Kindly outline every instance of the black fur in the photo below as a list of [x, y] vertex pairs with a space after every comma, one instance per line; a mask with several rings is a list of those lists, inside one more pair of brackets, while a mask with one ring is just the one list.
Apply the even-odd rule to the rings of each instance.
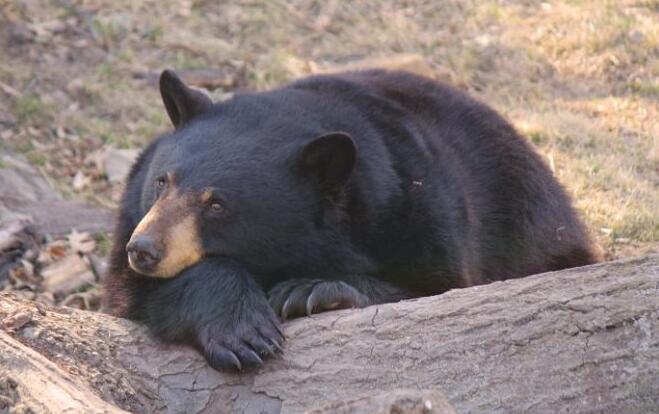
[[[486, 106], [446, 85], [403, 72], [368, 71], [307, 78], [274, 91], [240, 95], [198, 113], [175, 131], [152, 142], [133, 167], [121, 207], [106, 287], [110, 306], [117, 315], [143, 320], [159, 337], [197, 344], [214, 367], [253, 366], [282, 343], [275, 314], [292, 317], [335, 308], [355, 307], [441, 293], [447, 290], [595, 262], [590, 242], [565, 193], [541, 159], [507, 122]], [[151, 279], [135, 273], [128, 266], [124, 248], [135, 226], [154, 202], [153, 179], [170, 169], [176, 171], [181, 189], [198, 193], [210, 185], [215, 186], [227, 212], [221, 217], [199, 216], [206, 259], [170, 280]]]

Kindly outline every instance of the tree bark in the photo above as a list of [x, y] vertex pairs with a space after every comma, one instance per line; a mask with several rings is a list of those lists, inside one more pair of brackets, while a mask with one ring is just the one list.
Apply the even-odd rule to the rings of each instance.
[[[48, 308], [5, 294], [0, 295], [0, 380], [15, 385], [13, 397], [0, 389], [0, 402], [31, 401], [25, 395], [35, 396], [48, 408], [52, 397], [39, 389], [55, 383], [88, 408], [85, 412], [112, 412], [112, 405], [131, 412], [208, 413], [297, 413], [323, 406], [315, 413], [368, 412], [401, 389], [442, 391], [458, 413], [659, 413], [659, 255], [550, 273], [449, 292], [442, 295], [355, 310], [331, 312], [289, 322], [283, 326], [289, 339], [282, 354], [258, 371], [226, 375], [210, 369], [198, 353], [187, 347], [164, 345], [150, 338], [143, 327], [102, 314], [63, 308]], [[390, 412], [450, 412], [450, 406], [428, 411], [424, 396], [415, 411]], [[370, 397], [383, 394], [376, 402], [368, 403]]]
[[37, 352], [23, 345], [4, 332], [0, 331], [0, 342], [2, 370], [0, 374], [0, 409], [12, 407], [13, 411], [26, 411], [30, 409], [36, 413], [63, 413], [67, 412], [82, 413], [100, 413], [117, 414], [126, 412], [102, 400], [78, 380], [62, 371], [57, 366]]

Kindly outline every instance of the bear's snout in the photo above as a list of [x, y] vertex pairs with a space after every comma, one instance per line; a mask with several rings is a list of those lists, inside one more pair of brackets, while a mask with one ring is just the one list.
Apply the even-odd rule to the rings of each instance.
[[156, 244], [149, 236], [141, 235], [128, 243], [126, 249], [131, 267], [133, 267], [140, 272], [149, 273], [153, 271], [156, 267], [161, 258], [161, 254], [157, 248]]
[[146, 276], [162, 278], [169, 278], [174, 277], [184, 269], [198, 262], [204, 256], [203, 247], [199, 233], [198, 217], [195, 211], [198, 198], [192, 192], [182, 193], [173, 185], [163, 196], [159, 198], [140, 221], [134, 230], [131, 238], [126, 246], [126, 250], [130, 267], [138, 273]]

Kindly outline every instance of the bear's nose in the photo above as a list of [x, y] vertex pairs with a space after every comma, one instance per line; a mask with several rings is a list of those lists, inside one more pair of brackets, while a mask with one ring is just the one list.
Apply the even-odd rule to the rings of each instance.
[[153, 240], [147, 236], [138, 236], [127, 244], [126, 248], [131, 264], [138, 268], [135, 270], [141, 270], [147, 272], [152, 271], [160, 259], [160, 255]]

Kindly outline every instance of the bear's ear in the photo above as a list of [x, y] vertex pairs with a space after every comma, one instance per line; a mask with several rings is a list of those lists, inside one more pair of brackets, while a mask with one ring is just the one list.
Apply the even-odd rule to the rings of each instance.
[[179, 128], [197, 115], [207, 110], [212, 104], [211, 99], [200, 91], [187, 87], [173, 71], [166, 70], [161, 73], [159, 84], [162, 99], [168, 114], [175, 128]]
[[347, 182], [353, 170], [356, 160], [357, 150], [354, 142], [349, 134], [342, 132], [332, 132], [316, 138], [305, 145], [298, 160], [298, 164], [303, 174], [314, 178], [324, 192], [331, 192], [339, 188]]

